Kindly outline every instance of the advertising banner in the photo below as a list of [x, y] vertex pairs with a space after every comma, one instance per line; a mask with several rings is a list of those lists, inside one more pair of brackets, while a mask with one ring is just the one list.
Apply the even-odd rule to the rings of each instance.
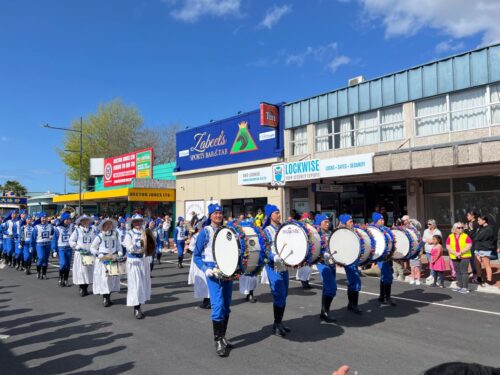
[[133, 178], [152, 178], [153, 162], [153, 148], [137, 151], [126, 154], [104, 159], [104, 186], [107, 187], [117, 186], [130, 184]]

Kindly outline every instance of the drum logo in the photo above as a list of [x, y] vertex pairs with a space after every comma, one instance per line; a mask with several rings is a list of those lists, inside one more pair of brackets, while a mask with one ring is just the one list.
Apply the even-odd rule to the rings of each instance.
[[233, 236], [232, 237], [232, 233], [231, 232], [227, 232], [226, 237], [228, 241], [231, 241]]
[[274, 186], [284, 186], [285, 184], [285, 173], [284, 164], [282, 163], [278, 164], [272, 165], [272, 180], [271, 184]]
[[249, 246], [254, 247], [256, 243], [255, 240], [251, 239], [250, 241], [249, 239]]
[[297, 228], [288, 227], [283, 229], [284, 234], [290, 235], [292, 234], [296, 234], [300, 233], [300, 230]]

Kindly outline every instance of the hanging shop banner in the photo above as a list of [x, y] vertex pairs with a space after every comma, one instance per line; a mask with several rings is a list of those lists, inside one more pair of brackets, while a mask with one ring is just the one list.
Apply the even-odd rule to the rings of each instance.
[[177, 171], [180, 172], [198, 169], [253, 161], [282, 156], [282, 130], [278, 127], [272, 130], [261, 125], [260, 110], [251, 112], [208, 124], [197, 128], [190, 129], [177, 133], [176, 140]]
[[260, 105], [260, 122], [261, 126], [276, 128], [279, 126], [279, 108], [274, 105], [262, 102]]
[[273, 164], [271, 168], [272, 179], [271, 184], [277, 186], [283, 186], [287, 182], [322, 178], [348, 176], [373, 173], [373, 154], [362, 154], [328, 159], [319, 159], [305, 160], [293, 162]]
[[260, 168], [244, 170], [238, 171], [238, 185], [245, 185], [264, 184], [271, 183], [272, 179], [272, 173], [270, 167], [263, 167], [265, 168]]
[[7, 204], [22, 205], [26, 205], [27, 203], [27, 198], [25, 197], [7, 196], [4, 196], [0, 197], [0, 204]]
[[104, 159], [104, 186], [109, 187], [130, 184], [133, 178], [153, 178], [153, 148], [143, 150], [136, 151], [126, 154]]
[[175, 201], [175, 189], [158, 189], [136, 188], [130, 188], [128, 194], [128, 200], [131, 201], [156, 202], [171, 202]]

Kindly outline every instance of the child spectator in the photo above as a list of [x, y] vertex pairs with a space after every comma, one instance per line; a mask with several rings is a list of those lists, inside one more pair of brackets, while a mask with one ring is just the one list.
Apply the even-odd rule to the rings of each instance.
[[442, 237], [439, 235], [434, 235], [432, 238], [433, 247], [431, 251], [431, 260], [430, 267], [434, 272], [434, 281], [432, 287], [437, 287], [437, 281], [439, 278], [439, 287], [444, 289], [444, 272], [446, 269], [446, 264], [443, 255], [443, 248]]

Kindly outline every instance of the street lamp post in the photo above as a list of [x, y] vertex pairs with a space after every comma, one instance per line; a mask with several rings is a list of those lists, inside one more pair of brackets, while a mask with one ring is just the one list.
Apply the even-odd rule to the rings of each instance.
[[[75, 132], [80, 134], [80, 138], [79, 161], [79, 193], [78, 214], [81, 215], [82, 213], [82, 167], [83, 145], [83, 120], [80, 116], [80, 130], [73, 129], [69, 128], [55, 127], [48, 124], [43, 125], [43, 127], [51, 129], [66, 131]], [[70, 152], [76, 152], [71, 150], [64, 150]]]

